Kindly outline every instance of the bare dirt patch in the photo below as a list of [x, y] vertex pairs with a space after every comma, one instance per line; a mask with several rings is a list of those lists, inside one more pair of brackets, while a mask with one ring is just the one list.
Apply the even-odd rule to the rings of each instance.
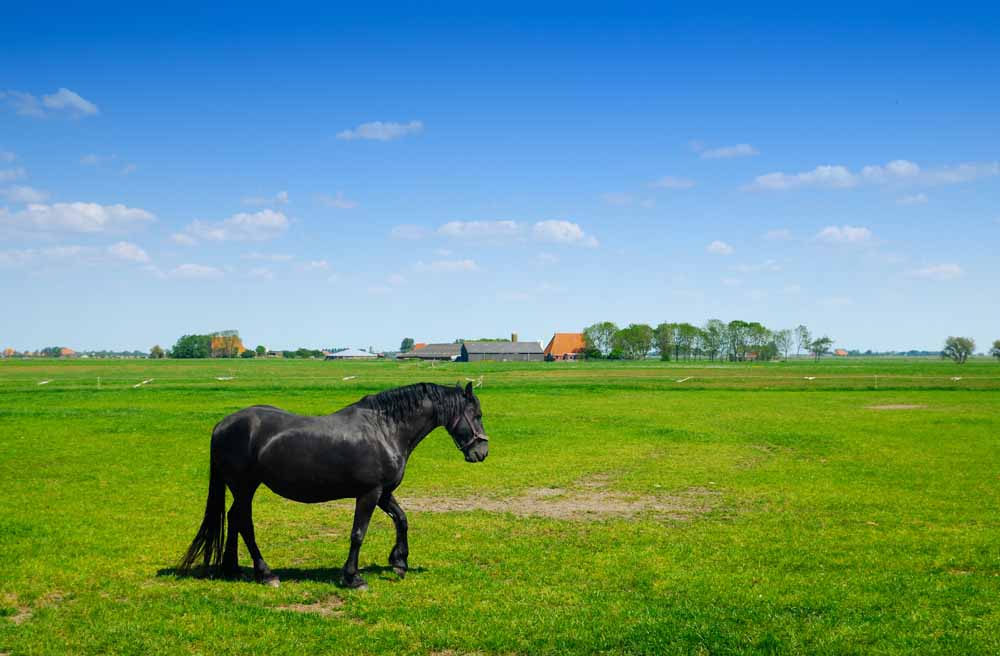
[[7, 619], [17, 626], [29, 620], [33, 617], [35, 610], [56, 605], [63, 601], [63, 594], [57, 590], [44, 595], [37, 600], [32, 608], [32, 606], [18, 604], [16, 596], [12, 595], [7, 595], [4, 600], [16, 609], [14, 614], [7, 616]]
[[605, 490], [606, 480], [591, 476], [570, 488], [537, 488], [529, 489], [514, 497], [502, 498], [478, 497], [416, 497], [401, 499], [401, 504], [405, 509], [421, 512], [452, 512], [481, 511], [497, 513], [509, 513], [519, 516], [581, 521], [591, 521], [608, 518], [630, 518], [640, 515], [653, 515], [663, 519], [684, 521], [708, 512], [717, 506], [722, 493], [704, 488], [690, 488], [674, 494], [644, 494]]
[[274, 607], [277, 610], [301, 613], [308, 613], [326, 617], [340, 616], [344, 613], [340, 610], [344, 605], [344, 601], [337, 596], [331, 596], [327, 598], [313, 603], [298, 603], [279, 606]]
[[927, 407], [926, 405], [914, 404], [884, 404], [882, 405], [874, 405], [866, 407], [872, 410], [882, 411], [905, 410], [923, 409]]

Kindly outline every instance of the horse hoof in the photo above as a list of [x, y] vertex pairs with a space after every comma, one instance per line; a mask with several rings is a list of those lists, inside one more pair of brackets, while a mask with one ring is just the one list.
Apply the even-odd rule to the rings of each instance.
[[366, 591], [368, 590], [368, 586], [366, 582], [362, 577], [356, 577], [352, 579], [343, 579], [343, 585], [348, 588], [357, 590]]
[[394, 571], [399, 577], [401, 579], [405, 578], [406, 573], [406, 569], [402, 567], [395, 566], [393, 569]]
[[280, 588], [280, 581], [278, 577], [273, 575], [263, 578], [260, 582], [261, 584], [269, 587], [276, 588]]

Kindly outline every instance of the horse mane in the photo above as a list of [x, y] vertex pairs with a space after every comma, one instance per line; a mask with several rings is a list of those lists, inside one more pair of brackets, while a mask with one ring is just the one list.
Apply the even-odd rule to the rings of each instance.
[[462, 388], [444, 386], [432, 383], [418, 383], [390, 389], [364, 397], [357, 403], [358, 407], [375, 410], [394, 420], [402, 420], [417, 413], [424, 399], [429, 399], [434, 403], [438, 421], [443, 424], [449, 419], [460, 412], [464, 401]]

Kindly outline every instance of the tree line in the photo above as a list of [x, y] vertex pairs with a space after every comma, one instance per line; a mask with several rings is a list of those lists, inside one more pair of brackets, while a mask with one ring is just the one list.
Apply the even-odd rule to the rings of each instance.
[[679, 360], [702, 359], [731, 361], [772, 360], [781, 357], [787, 358], [793, 350], [798, 356], [804, 351], [818, 359], [830, 352], [833, 340], [827, 336], [814, 338], [806, 326], [800, 325], [793, 329], [772, 330], [758, 322], [735, 320], [727, 322], [712, 318], [701, 327], [688, 323], [675, 323], [665, 322], [653, 327], [647, 324], [630, 324], [623, 329], [609, 321], [594, 323], [583, 330], [587, 357], [602, 359], [644, 359], [654, 348], [662, 360]]

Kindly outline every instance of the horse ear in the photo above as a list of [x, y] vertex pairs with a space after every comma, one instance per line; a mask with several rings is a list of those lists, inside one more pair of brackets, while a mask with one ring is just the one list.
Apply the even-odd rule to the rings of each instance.
[[474, 398], [473, 387], [472, 382], [468, 382], [465, 389], [465, 396], [468, 400], [472, 400]]

